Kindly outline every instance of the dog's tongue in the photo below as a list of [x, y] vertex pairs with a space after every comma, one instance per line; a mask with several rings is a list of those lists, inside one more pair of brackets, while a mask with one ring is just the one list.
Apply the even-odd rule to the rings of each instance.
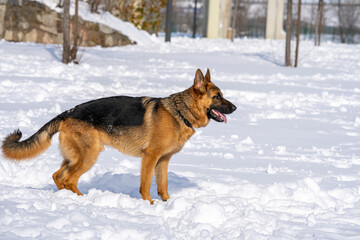
[[214, 109], [212, 109], [212, 112], [216, 115], [218, 119], [220, 119], [224, 121], [224, 123], [227, 123], [227, 119], [225, 115]]

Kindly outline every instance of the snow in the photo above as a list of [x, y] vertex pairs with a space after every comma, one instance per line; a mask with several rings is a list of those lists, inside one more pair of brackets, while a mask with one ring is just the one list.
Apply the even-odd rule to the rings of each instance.
[[163, 203], [156, 193], [156, 183], [152, 185], [151, 194], [155, 201], [154, 206], [142, 200], [139, 191], [139, 178], [140, 160], [109, 149], [103, 152], [92, 169], [80, 178], [79, 188], [85, 196], [79, 196], [67, 190], [58, 191], [52, 180], [52, 173], [58, 169], [62, 160], [58, 148], [58, 134], [53, 137], [52, 146], [36, 159], [16, 163], [0, 157], [0, 239], [261, 239], [357, 239], [360, 233], [360, 48], [356, 45], [325, 43], [315, 49], [312, 42], [302, 42], [299, 68], [283, 68], [284, 41], [276, 41], [236, 39], [234, 43], [224, 40], [173, 38], [171, 43], [165, 45], [160, 38], [149, 44], [110, 48], [84, 48], [82, 62], [78, 65], [61, 63], [58, 46], [0, 41], [0, 139], [19, 127], [25, 139], [56, 115], [82, 102], [106, 96], [120, 95], [161, 97], [183, 90], [192, 84], [196, 70], [210, 68], [213, 82], [221, 88], [225, 96], [239, 108], [228, 117], [228, 124], [212, 122], [205, 128], [199, 129], [185, 145], [183, 150], [172, 158], [169, 169], [169, 191], [171, 198]]

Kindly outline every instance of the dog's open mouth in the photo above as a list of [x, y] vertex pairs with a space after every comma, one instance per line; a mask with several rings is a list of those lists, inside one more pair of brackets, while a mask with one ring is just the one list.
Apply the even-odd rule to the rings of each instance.
[[227, 120], [226, 116], [217, 110], [216, 109], [212, 109], [208, 112], [208, 116], [216, 121], [221, 122], [225, 122], [226, 124]]

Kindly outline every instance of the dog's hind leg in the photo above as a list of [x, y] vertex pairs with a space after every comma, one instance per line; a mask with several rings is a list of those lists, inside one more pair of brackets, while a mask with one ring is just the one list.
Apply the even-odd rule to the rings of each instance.
[[155, 174], [157, 186], [158, 195], [160, 196], [163, 201], [167, 201], [170, 197], [168, 193], [168, 167], [170, 159], [172, 155], [173, 154], [167, 154], [169, 155], [162, 156], [158, 161], [155, 167]]
[[68, 171], [68, 177], [64, 182], [65, 188], [70, 190], [78, 194], [79, 195], [83, 195], [79, 190], [77, 186], [78, 184], [79, 178], [86, 172], [94, 165], [96, 161], [100, 151], [94, 151], [90, 150], [83, 156], [84, 158], [75, 165], [70, 167]]
[[53, 174], [53, 178], [55, 183], [59, 190], [64, 189], [64, 188], [70, 190], [75, 193], [79, 195], [83, 195], [79, 190], [77, 186], [80, 176], [86, 172], [94, 165], [96, 161], [100, 151], [92, 150], [94, 149], [89, 149], [81, 158], [76, 161], [73, 160], [72, 162], [76, 162], [76, 164], [70, 165], [71, 161], [64, 160], [62, 167], [58, 171]]
[[53, 179], [56, 185], [59, 190], [64, 189], [65, 187], [63, 183], [63, 177], [64, 171], [68, 166], [69, 160], [65, 159], [64, 160], [60, 169], [53, 174]]
[[77, 181], [74, 181], [73, 176], [74, 169], [78, 168], [77, 164], [74, 166], [70, 166], [70, 161], [66, 160], [64, 160], [63, 164], [60, 169], [53, 174], [53, 179], [56, 185], [59, 190], [63, 189], [67, 189], [72, 191], [73, 192], [79, 194], [77, 195], [82, 195], [82, 193], [78, 190], [77, 185]]
[[82, 195], [77, 186], [80, 176], [89, 170], [94, 165], [101, 150], [103, 150], [103, 145], [101, 144], [98, 132], [94, 129], [81, 123], [73, 121], [63, 123], [62, 130], [59, 135], [61, 152], [65, 159], [62, 166], [53, 176], [55, 183], [60, 190], [64, 188], [70, 190], [79, 195]]

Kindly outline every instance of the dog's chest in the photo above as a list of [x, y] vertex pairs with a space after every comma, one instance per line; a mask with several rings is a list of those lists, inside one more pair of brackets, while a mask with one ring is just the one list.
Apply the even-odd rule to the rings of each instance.
[[173, 152], [176, 153], [180, 151], [183, 147], [185, 144], [191, 137], [195, 132], [195, 130], [189, 128], [184, 131], [180, 132], [182, 133], [178, 135], [176, 139], [174, 139]]

